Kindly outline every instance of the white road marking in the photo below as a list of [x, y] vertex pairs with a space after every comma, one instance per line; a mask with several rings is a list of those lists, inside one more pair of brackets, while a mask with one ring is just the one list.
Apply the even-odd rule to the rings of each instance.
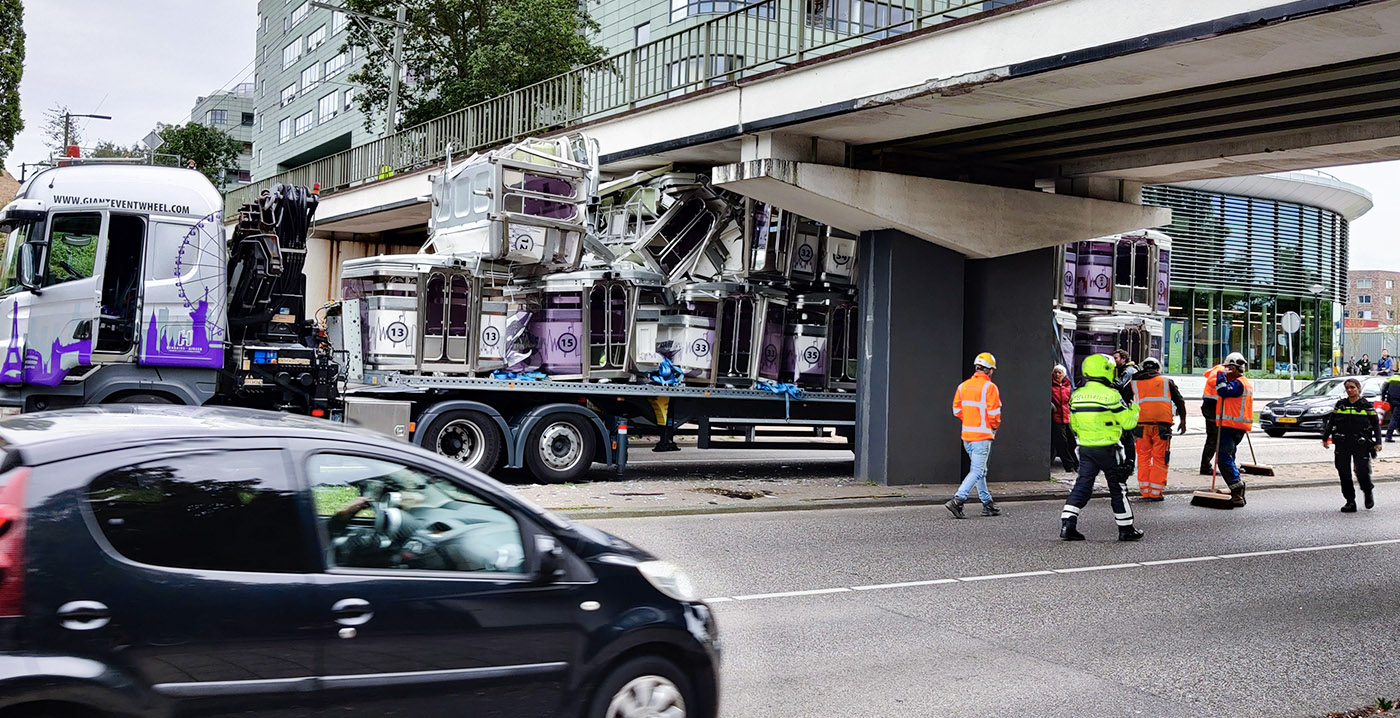
[[1221, 560], [1374, 546], [1400, 543], [1400, 538], [1363, 542], [1215, 555], [1208, 555], [1128, 563], [1122, 563], [963, 577], [934, 579], [783, 592], [715, 597], [702, 599], [708, 603], [721, 603], [880, 590], [963, 583], [968, 583], [1111, 570], [1127, 568], [1185, 564]]

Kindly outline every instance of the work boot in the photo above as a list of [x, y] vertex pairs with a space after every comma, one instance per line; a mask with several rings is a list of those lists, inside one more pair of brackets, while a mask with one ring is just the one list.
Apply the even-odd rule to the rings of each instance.
[[1067, 541], [1081, 541], [1085, 540], [1084, 535], [1077, 531], [1077, 519], [1073, 518], [1063, 518], [1060, 533], [1060, 539]]
[[1145, 535], [1142, 531], [1135, 528], [1135, 526], [1130, 525], [1128, 526], [1118, 526], [1118, 541], [1138, 541]]
[[1246, 503], [1245, 495], [1246, 491], [1246, 485], [1244, 481], [1240, 481], [1234, 484], [1228, 486], [1231, 496], [1231, 502], [1234, 507], [1244, 507]]
[[989, 501], [982, 504], [981, 516], [997, 516], [1001, 515], [1001, 511], [994, 501]]
[[1364, 504], [1365, 508], [1369, 510], [1374, 508], [1375, 503], [1372, 491], [1365, 491], [1364, 494]]
[[1357, 506], [1355, 501], [1347, 501], [1341, 509], [1341, 512], [1346, 513], [1353, 513], [1357, 512]]
[[963, 508], [965, 501], [955, 497], [944, 504], [945, 508], [951, 513], [955, 519], [963, 519], [965, 516]]
[[1212, 467], [1207, 465], [1208, 466], [1202, 466], [1198, 472], [1202, 475], [1206, 475], [1208, 476], [1213, 474]]

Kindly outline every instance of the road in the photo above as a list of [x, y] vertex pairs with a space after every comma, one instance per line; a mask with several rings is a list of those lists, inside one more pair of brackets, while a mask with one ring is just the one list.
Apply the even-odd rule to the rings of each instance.
[[1339, 515], [1335, 488], [1282, 489], [1252, 493], [1249, 507], [1230, 512], [1190, 507], [1184, 497], [1136, 508], [1147, 539], [1138, 544], [1118, 544], [1107, 502], [1097, 499], [1085, 510], [1083, 544], [1058, 541], [1058, 502], [1011, 503], [1002, 518], [953, 521], [939, 507], [863, 509], [590, 521], [686, 567], [717, 610], [725, 652], [723, 715], [880, 716], [1312, 716], [1400, 693], [1400, 644], [1395, 627], [1400, 579], [1400, 485], [1383, 483], [1373, 512]]

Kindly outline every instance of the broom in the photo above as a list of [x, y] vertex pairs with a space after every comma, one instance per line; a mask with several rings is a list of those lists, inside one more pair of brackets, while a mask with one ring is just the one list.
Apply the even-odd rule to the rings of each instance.
[[1244, 464], [1240, 464], [1239, 467], [1243, 473], [1262, 476], [1274, 476], [1275, 472], [1272, 466], [1259, 464], [1255, 455], [1250, 438], [1250, 433], [1246, 431], [1245, 436], [1250, 450], [1251, 460], [1256, 463]]
[[[1231, 494], [1227, 492], [1221, 492], [1216, 489], [1219, 461], [1218, 448], [1212, 467], [1212, 479], [1210, 489], [1193, 491], [1190, 504], [1203, 507], [1229, 510], [1234, 508]], [[1219, 419], [1221, 415], [1220, 402], [1217, 402], [1217, 427], [1219, 427]]]

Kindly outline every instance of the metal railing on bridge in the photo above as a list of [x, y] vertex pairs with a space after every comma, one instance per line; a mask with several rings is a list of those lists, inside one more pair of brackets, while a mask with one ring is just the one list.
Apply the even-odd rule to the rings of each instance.
[[266, 188], [279, 183], [309, 185], [319, 183], [325, 192], [384, 179], [441, 161], [450, 143], [454, 153], [470, 152], [633, 109], [947, 21], [975, 15], [1006, 4], [1011, 0], [765, 0], [745, 5], [735, 0], [716, 0], [715, 6], [733, 5], [734, 10], [662, 38], [545, 80], [238, 188], [225, 194], [227, 217]]

